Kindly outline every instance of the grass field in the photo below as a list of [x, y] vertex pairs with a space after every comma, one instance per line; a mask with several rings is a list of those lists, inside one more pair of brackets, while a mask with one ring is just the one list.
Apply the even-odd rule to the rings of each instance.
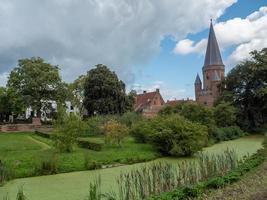
[[[77, 172], [62, 174], [29, 178], [18, 179], [8, 182], [4, 187], [0, 188], [0, 200], [7, 192], [10, 196], [11, 200], [15, 198], [16, 193], [19, 187], [23, 185], [25, 192], [29, 200], [36, 200], [34, 199], [43, 200], [83, 200], [88, 193], [89, 183], [93, 180], [100, 174], [102, 178], [102, 191], [106, 192], [113, 188], [116, 188], [116, 179], [122, 171], [125, 172], [130, 170], [134, 168], [140, 168], [145, 164], [141, 163], [139, 164], [129, 165], [117, 167], [106, 169], [102, 169], [89, 171]], [[261, 146], [263, 138], [259, 136], [251, 136], [243, 138], [232, 141], [224, 142], [205, 149], [204, 152], [209, 153], [218, 153], [223, 151], [227, 149], [235, 149], [239, 156], [239, 157], [256, 152]], [[170, 163], [175, 163], [185, 159], [179, 158], [161, 158], [151, 162], [163, 161]]]
[[[151, 145], [147, 144], [136, 144], [132, 138], [127, 138], [121, 147], [111, 146], [106, 146], [99, 152], [76, 147], [74, 153], [58, 153], [53, 147], [53, 142], [49, 139], [43, 138], [32, 133], [11, 133], [7, 134], [0, 134], [0, 159], [15, 171], [16, 178], [34, 176], [35, 174], [34, 170], [36, 165], [42, 161], [50, 158], [55, 157], [57, 161], [60, 174], [61, 173], [66, 172], [87, 170], [84, 165], [85, 154], [88, 154], [89, 162], [94, 161], [104, 164], [119, 163], [127, 163], [130, 161], [136, 162], [140, 160], [151, 160], [160, 156], [156, 154]], [[95, 141], [100, 139], [94, 138]]]

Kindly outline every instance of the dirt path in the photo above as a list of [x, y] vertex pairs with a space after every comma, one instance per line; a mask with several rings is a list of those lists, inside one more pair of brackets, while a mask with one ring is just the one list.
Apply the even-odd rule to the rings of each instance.
[[28, 140], [29, 139], [34, 142], [41, 146], [42, 147], [42, 151], [43, 150], [51, 149], [51, 145], [50, 147], [49, 145], [34, 138], [30, 136], [28, 136]]

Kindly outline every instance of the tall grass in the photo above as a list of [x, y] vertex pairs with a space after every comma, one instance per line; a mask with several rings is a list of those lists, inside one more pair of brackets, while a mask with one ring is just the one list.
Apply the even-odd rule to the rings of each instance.
[[101, 190], [101, 180], [100, 175], [94, 182], [90, 183], [89, 191], [88, 196], [83, 200], [101, 200], [102, 195]]
[[14, 176], [14, 170], [10, 167], [8, 167], [5, 163], [0, 160], [0, 186], [1, 186], [7, 181], [13, 178]]
[[238, 161], [237, 157], [234, 151], [227, 150], [223, 154], [219, 155], [208, 155], [203, 153], [199, 154], [195, 160], [189, 161], [184, 161], [174, 165], [158, 162], [148, 165], [146, 165], [140, 169], [135, 169], [128, 173], [121, 173], [117, 180], [119, 191], [117, 195], [113, 192], [113, 195], [108, 195], [109, 199], [128, 200], [134, 200], [145, 199], [152, 195], [158, 195], [163, 192], [171, 191], [178, 187], [185, 186], [189, 186], [201, 181], [217, 176], [225, 175], [229, 171], [237, 167]]
[[58, 172], [58, 160], [56, 156], [57, 155], [53, 155], [50, 157], [46, 158], [42, 160], [38, 163], [35, 166], [35, 174], [38, 175], [46, 175], [57, 174]]

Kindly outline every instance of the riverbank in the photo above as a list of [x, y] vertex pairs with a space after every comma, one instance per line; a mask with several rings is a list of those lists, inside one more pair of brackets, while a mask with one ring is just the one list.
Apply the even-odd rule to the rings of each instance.
[[[101, 175], [103, 188], [101, 188], [103, 192], [109, 192], [112, 188], [116, 190], [116, 179], [120, 174], [121, 172], [125, 172], [129, 171], [134, 168], [138, 168], [150, 163], [149, 161], [148, 163], [143, 163], [123, 166], [106, 169], [102, 169], [90, 171], [77, 172], [62, 174], [47, 176], [29, 178], [17, 179], [7, 183], [4, 187], [0, 188], [0, 200], [7, 192], [11, 198], [15, 198], [17, 191], [18, 187], [23, 185], [25, 193], [29, 200], [37, 199], [40, 200], [79, 200], [83, 199], [88, 194], [88, 190], [90, 181], [94, 180], [97, 176]], [[227, 149], [234, 149], [237, 153], [240, 158], [245, 155], [254, 153], [261, 148], [261, 144], [263, 140], [263, 136], [250, 136], [231, 141], [223, 142], [210, 147], [204, 149], [204, 153], [219, 153]], [[190, 160], [194, 158], [183, 159], [183, 158], [162, 158], [151, 162], [163, 161], [169, 163], [175, 163], [186, 160]]]

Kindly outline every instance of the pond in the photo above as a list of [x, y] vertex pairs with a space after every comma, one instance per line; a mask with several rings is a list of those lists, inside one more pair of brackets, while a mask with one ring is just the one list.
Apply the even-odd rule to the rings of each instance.
[[[165, 157], [147, 163], [141, 163], [132, 165], [128, 165], [106, 169], [103, 169], [88, 171], [77, 172], [47, 176], [17, 179], [9, 182], [3, 187], [0, 187], [0, 199], [4, 199], [2, 197], [8, 193], [11, 200], [16, 199], [16, 194], [19, 187], [23, 186], [26, 195], [28, 200], [83, 200], [87, 195], [90, 181], [95, 180], [96, 177], [101, 176], [102, 184], [102, 192], [107, 192], [116, 187], [116, 177], [118, 177], [121, 172], [125, 172], [129, 171], [134, 168], [137, 168], [149, 163], [161, 161], [171, 163], [175, 163], [180, 162], [183, 160], [190, 160], [195, 158], [190, 158], [186, 159], [182, 158], [169, 158]], [[228, 149], [235, 150], [240, 158], [245, 155], [254, 153], [261, 148], [261, 144], [264, 138], [260, 136], [248, 136], [243, 138], [242, 138], [231, 141], [223, 142], [204, 149], [204, 153], [210, 153], [214, 154], [222, 152]]]

